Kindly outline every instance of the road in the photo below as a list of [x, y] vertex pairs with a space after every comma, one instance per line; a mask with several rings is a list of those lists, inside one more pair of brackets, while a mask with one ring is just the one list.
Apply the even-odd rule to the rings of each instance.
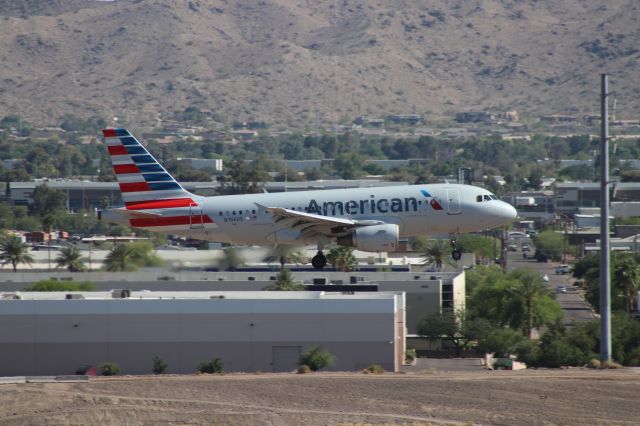
[[[531, 244], [532, 250], [528, 255], [532, 256], [534, 247], [529, 239], [517, 240], [518, 250], [515, 252], [508, 252], [507, 259], [507, 267], [509, 271], [518, 268], [528, 268], [537, 271], [542, 275], [546, 274], [549, 278], [548, 287], [555, 295], [562, 308], [564, 317], [564, 325], [570, 325], [579, 322], [589, 321], [595, 318], [594, 313], [589, 305], [584, 298], [584, 292], [573, 285], [573, 279], [571, 274], [559, 275], [555, 275], [555, 268], [561, 264], [556, 262], [540, 263], [532, 258], [523, 259], [520, 245], [524, 242]], [[568, 289], [566, 293], [556, 293], [557, 286], [564, 286]]]

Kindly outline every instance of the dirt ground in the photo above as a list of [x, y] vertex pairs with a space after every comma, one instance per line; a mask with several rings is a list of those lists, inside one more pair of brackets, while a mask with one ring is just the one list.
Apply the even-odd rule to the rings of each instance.
[[640, 369], [605, 371], [572, 369], [564, 370], [487, 371], [467, 372], [429, 372], [398, 374], [368, 375], [351, 373], [207, 375], [195, 376], [156, 376], [100, 378], [80, 383], [0, 384], [0, 424], [14, 425], [61, 424], [180, 424], [267, 425], [348, 425], [361, 424], [388, 425], [476, 424], [491, 425], [636, 425], [640, 423]]

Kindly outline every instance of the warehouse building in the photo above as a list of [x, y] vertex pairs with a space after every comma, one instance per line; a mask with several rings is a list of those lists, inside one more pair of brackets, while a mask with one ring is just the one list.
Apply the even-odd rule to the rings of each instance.
[[[328, 271], [300, 272], [296, 271], [292, 273], [294, 280], [306, 286], [313, 286], [313, 290], [324, 290], [325, 292], [360, 291], [359, 286], [363, 286], [366, 291], [389, 292], [404, 292], [406, 302], [406, 325], [408, 334], [416, 334], [419, 321], [426, 315], [440, 312], [444, 309], [465, 310], [466, 288], [466, 277], [464, 272], [376, 272], [355, 271], [347, 273]], [[98, 272], [76, 273], [54, 272], [50, 273], [22, 272], [7, 274], [0, 274], [0, 287], [6, 291], [21, 290], [36, 281], [51, 278], [62, 280], [87, 281], [94, 283], [95, 289], [105, 291], [116, 288], [128, 289], [134, 291], [146, 290], [159, 291], [260, 291], [273, 285], [277, 273], [260, 271], [246, 272], [207, 272], [203, 271], [191, 272], [160, 271], [158, 272]], [[182, 256], [191, 252], [180, 252]]]
[[372, 364], [379, 364], [388, 371], [398, 371], [405, 353], [405, 300], [402, 292], [355, 293], [351, 294], [316, 292], [230, 292], [210, 291], [188, 292], [113, 291], [103, 292], [3, 293], [0, 302], [0, 376], [72, 374], [85, 365], [97, 366], [105, 362], [116, 362], [124, 374], [147, 374], [151, 372], [153, 357], [157, 355], [167, 363], [171, 373], [193, 373], [201, 362], [221, 358], [226, 372], [279, 372], [296, 370], [299, 354], [319, 345], [336, 357], [331, 370], [355, 371]]

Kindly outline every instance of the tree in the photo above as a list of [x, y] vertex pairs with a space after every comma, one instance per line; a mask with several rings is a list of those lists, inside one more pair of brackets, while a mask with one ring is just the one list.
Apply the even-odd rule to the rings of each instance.
[[70, 272], [77, 272], [84, 271], [85, 269], [83, 262], [82, 254], [80, 250], [77, 246], [72, 246], [70, 247], [66, 247], [61, 250], [56, 259], [57, 267], [62, 267], [66, 268]]
[[427, 265], [435, 264], [435, 268], [439, 271], [442, 270], [444, 264], [455, 267], [457, 264], [451, 257], [451, 247], [449, 243], [443, 240], [430, 240], [424, 249], [424, 253], [425, 259], [422, 264]]
[[280, 263], [280, 269], [283, 270], [286, 263], [294, 263], [297, 265], [301, 264], [306, 263], [306, 260], [304, 254], [294, 246], [290, 245], [282, 244], [278, 244], [274, 246], [270, 252], [264, 260], [269, 263], [276, 261]]
[[504, 327], [508, 326], [515, 330], [521, 330], [529, 334], [530, 329], [554, 323], [557, 319], [562, 317], [561, 307], [542, 282], [542, 288], [538, 287], [542, 279], [534, 272], [527, 270], [516, 270], [508, 274], [502, 274], [496, 266], [485, 267], [480, 266], [467, 273], [467, 308], [470, 318], [485, 318], [499, 327]]
[[614, 272], [613, 270], [614, 279], [617, 285], [622, 288], [622, 293], [624, 293], [626, 313], [631, 314], [634, 310], [634, 295], [637, 294], [640, 287], [640, 266], [632, 256], [626, 255], [616, 262]]
[[299, 358], [298, 365], [302, 366], [305, 365], [309, 367], [313, 371], [317, 371], [324, 368], [329, 367], [335, 362], [335, 357], [330, 353], [321, 347], [314, 347], [308, 351], [301, 354]]
[[493, 237], [488, 237], [475, 234], [464, 234], [458, 240], [458, 245], [464, 253], [473, 253], [477, 256], [488, 258], [494, 258], [494, 248], [497, 254], [501, 252], [501, 246], [500, 241]]
[[536, 236], [535, 243], [536, 250], [554, 260], [559, 261], [562, 255], [564, 244], [564, 236], [560, 233], [553, 231], [544, 231]]
[[297, 283], [293, 280], [293, 276], [290, 270], [285, 268], [286, 269], [281, 269], [277, 276], [275, 285], [270, 286], [266, 287], [265, 290], [282, 291], [300, 291], [305, 289], [304, 285]]
[[353, 248], [344, 246], [339, 246], [331, 249], [326, 256], [327, 260], [332, 266], [334, 269], [346, 272], [354, 270], [357, 266], [357, 262], [355, 257], [353, 254]]
[[417, 327], [417, 331], [420, 336], [433, 340], [438, 339], [448, 341], [455, 347], [456, 355], [461, 356], [463, 350], [466, 349], [471, 341], [484, 338], [493, 328], [489, 322], [483, 319], [468, 319], [464, 311], [456, 311], [448, 309], [440, 313], [429, 314], [420, 320]]
[[17, 265], [21, 263], [30, 264], [34, 263], [34, 258], [29, 252], [29, 246], [16, 236], [4, 236], [0, 238], [0, 264], [4, 265], [11, 264], [14, 272], [17, 272]]
[[153, 374], [163, 374], [167, 373], [168, 369], [168, 367], [167, 363], [162, 360], [157, 354], [153, 359], [153, 365], [152, 370]]
[[526, 328], [527, 336], [531, 339], [532, 335], [532, 331], [534, 324], [534, 303], [540, 296], [549, 294], [549, 291], [546, 286], [540, 275], [532, 270], [522, 269], [513, 272], [512, 275], [518, 282], [515, 293], [524, 299], [526, 310]]
[[162, 264], [162, 260], [153, 252], [153, 246], [147, 242], [134, 242], [130, 243], [120, 244], [115, 245], [109, 254], [105, 257], [105, 269], [112, 272], [119, 271], [133, 271], [145, 266], [158, 266]]
[[44, 217], [49, 214], [52, 214], [59, 210], [63, 210], [65, 208], [66, 196], [64, 192], [59, 190], [48, 187], [45, 183], [41, 185], [37, 185], [33, 192], [32, 199], [33, 197], [33, 208], [36, 214], [41, 217]]
[[245, 260], [244, 257], [239, 249], [235, 247], [228, 247], [222, 250], [222, 257], [218, 261], [218, 267], [220, 270], [231, 271], [235, 271], [239, 267], [245, 264]]

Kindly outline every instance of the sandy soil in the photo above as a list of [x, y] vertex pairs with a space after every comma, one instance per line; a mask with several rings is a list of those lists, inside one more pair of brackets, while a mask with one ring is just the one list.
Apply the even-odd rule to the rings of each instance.
[[640, 368], [611, 371], [573, 369], [508, 372], [431, 372], [404, 374], [369, 375], [345, 373], [289, 374], [268, 374], [98, 378], [84, 383], [60, 383], [0, 385], [0, 424], [16, 425], [33, 424], [209, 424], [242, 425], [345, 425], [354, 424], [417, 425], [450, 424], [521, 425], [557, 425], [638, 424], [640, 420]]

